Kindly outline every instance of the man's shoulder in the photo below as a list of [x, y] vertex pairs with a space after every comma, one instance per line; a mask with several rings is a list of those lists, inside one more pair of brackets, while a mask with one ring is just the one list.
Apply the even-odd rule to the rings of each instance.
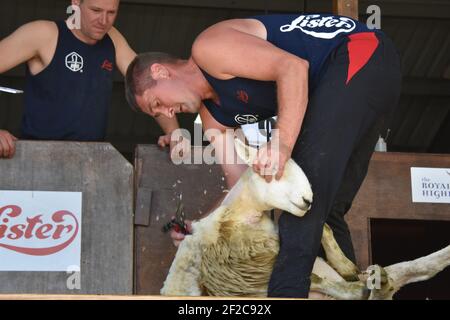
[[37, 30], [42, 31], [49, 31], [49, 32], [58, 30], [57, 29], [57, 27], [56, 22], [49, 20], [37, 20], [26, 23], [21, 27], [26, 27], [28, 28]]
[[108, 31], [108, 35], [111, 39], [116, 49], [116, 50], [121, 47], [128, 43], [127, 42], [125, 38], [120, 32], [118, 29], [113, 26], [109, 32]]
[[30, 34], [39, 39], [48, 39], [57, 36], [58, 32], [58, 28], [55, 22], [47, 20], [36, 20], [22, 25], [21, 29], [25, 32], [29, 33]]

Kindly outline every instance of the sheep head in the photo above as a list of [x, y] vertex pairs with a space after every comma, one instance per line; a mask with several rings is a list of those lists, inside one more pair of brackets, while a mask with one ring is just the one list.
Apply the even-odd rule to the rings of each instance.
[[[268, 183], [250, 167], [244, 175], [250, 192], [254, 196], [254, 200], [258, 202], [264, 210], [279, 209], [287, 211], [296, 216], [303, 217], [310, 208], [313, 198], [311, 186], [306, 176], [301, 168], [290, 158], [286, 164], [283, 176], [280, 180], [273, 179], [272, 182]], [[235, 149], [238, 155], [247, 165], [252, 166], [257, 156], [258, 150], [245, 144], [240, 140], [235, 138]]]

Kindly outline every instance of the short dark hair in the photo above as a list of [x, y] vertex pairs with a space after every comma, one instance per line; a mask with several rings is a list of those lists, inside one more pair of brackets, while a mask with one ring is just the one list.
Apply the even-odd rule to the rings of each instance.
[[158, 63], [174, 64], [178, 63], [180, 59], [170, 54], [161, 52], [149, 52], [138, 54], [130, 64], [127, 70], [125, 78], [125, 95], [128, 103], [133, 110], [138, 111], [139, 109], [136, 100], [136, 95], [142, 95], [146, 89], [150, 88], [155, 85], [156, 81], [152, 77], [150, 70], [151, 65]]

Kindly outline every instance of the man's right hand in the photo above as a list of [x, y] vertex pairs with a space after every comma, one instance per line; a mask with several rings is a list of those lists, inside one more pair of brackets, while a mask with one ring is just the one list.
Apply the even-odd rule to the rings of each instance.
[[18, 139], [7, 131], [3, 130], [0, 130], [0, 158], [11, 158], [14, 156], [15, 152], [15, 143]]
[[[178, 247], [185, 237], [185, 234], [174, 231], [176, 230], [171, 230], [170, 235], [171, 238], [175, 246]], [[192, 233], [192, 221], [188, 220], [185, 220], [184, 223], [186, 224], [186, 228], [189, 233]]]

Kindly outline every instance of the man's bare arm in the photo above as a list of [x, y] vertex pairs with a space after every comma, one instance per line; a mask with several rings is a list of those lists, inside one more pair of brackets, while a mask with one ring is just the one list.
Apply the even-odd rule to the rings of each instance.
[[116, 52], [116, 63], [118, 68], [121, 73], [125, 76], [129, 65], [133, 60], [136, 56], [135, 52], [129, 45], [127, 41], [123, 36], [117, 29], [113, 27], [108, 34], [111, 38], [114, 44]]
[[[232, 159], [238, 159], [234, 147], [234, 137], [230, 131], [226, 133], [227, 129], [233, 129], [222, 125], [216, 121], [205, 107], [200, 108], [200, 114], [204, 130], [207, 134], [211, 129], [215, 131], [214, 135], [207, 135], [207, 136], [214, 148], [216, 159], [227, 159], [227, 152], [232, 152], [233, 154]], [[248, 169], [247, 165], [232, 163], [226, 163], [226, 162], [221, 165], [223, 173], [224, 173], [228, 189], [231, 189], [237, 182], [244, 171]], [[220, 206], [227, 194], [224, 193], [200, 219], [206, 217]], [[185, 236], [184, 234], [173, 231], [171, 233], [171, 237], [175, 245], [178, 246]], [[190, 228], [190, 221], [187, 227]]]
[[[56, 41], [57, 27], [53, 22], [47, 21], [36, 21], [24, 25], [19, 28], [13, 33], [4, 39], [0, 41], [0, 73], [3, 73], [25, 62], [35, 61], [30, 67], [31, 72], [38, 72], [47, 66], [51, 60], [51, 54], [44, 54], [44, 50], [50, 50], [52, 46], [56, 47]], [[0, 158], [12, 158], [15, 153], [15, 141], [18, 139], [5, 130], [0, 130]]]
[[1, 41], [0, 42], [0, 73], [3, 73], [25, 62], [35, 59], [40, 59], [45, 67], [51, 61], [43, 61], [47, 59], [51, 59], [51, 57], [43, 57], [42, 52], [44, 47], [47, 47], [56, 41], [55, 34], [57, 31], [56, 25], [52, 22], [48, 21], [35, 21], [24, 25], [19, 28], [13, 33]]
[[[234, 186], [241, 176], [244, 171], [249, 167], [245, 164], [237, 164], [237, 155], [234, 148], [234, 133], [233, 135], [234, 128], [224, 126], [215, 120], [207, 109], [203, 106], [200, 110], [200, 116], [202, 120], [203, 128], [208, 139], [214, 147], [216, 159], [220, 159], [221, 166], [227, 183], [227, 187], [230, 189]], [[227, 163], [226, 159], [232, 159], [232, 163]], [[215, 131], [215, 135], [210, 134], [211, 129]]]
[[197, 64], [213, 76], [220, 79], [230, 79], [234, 77], [240, 77], [265, 81], [275, 81], [277, 86], [278, 102], [278, 114], [277, 129], [279, 129], [279, 141], [285, 145], [283, 149], [288, 149], [286, 157], [290, 155], [300, 132], [308, 101], [308, 73], [309, 65], [307, 61], [277, 47], [265, 40], [265, 29], [260, 21], [249, 19], [237, 19], [227, 21], [217, 24], [203, 32], [196, 40], [193, 46], [193, 57]]

